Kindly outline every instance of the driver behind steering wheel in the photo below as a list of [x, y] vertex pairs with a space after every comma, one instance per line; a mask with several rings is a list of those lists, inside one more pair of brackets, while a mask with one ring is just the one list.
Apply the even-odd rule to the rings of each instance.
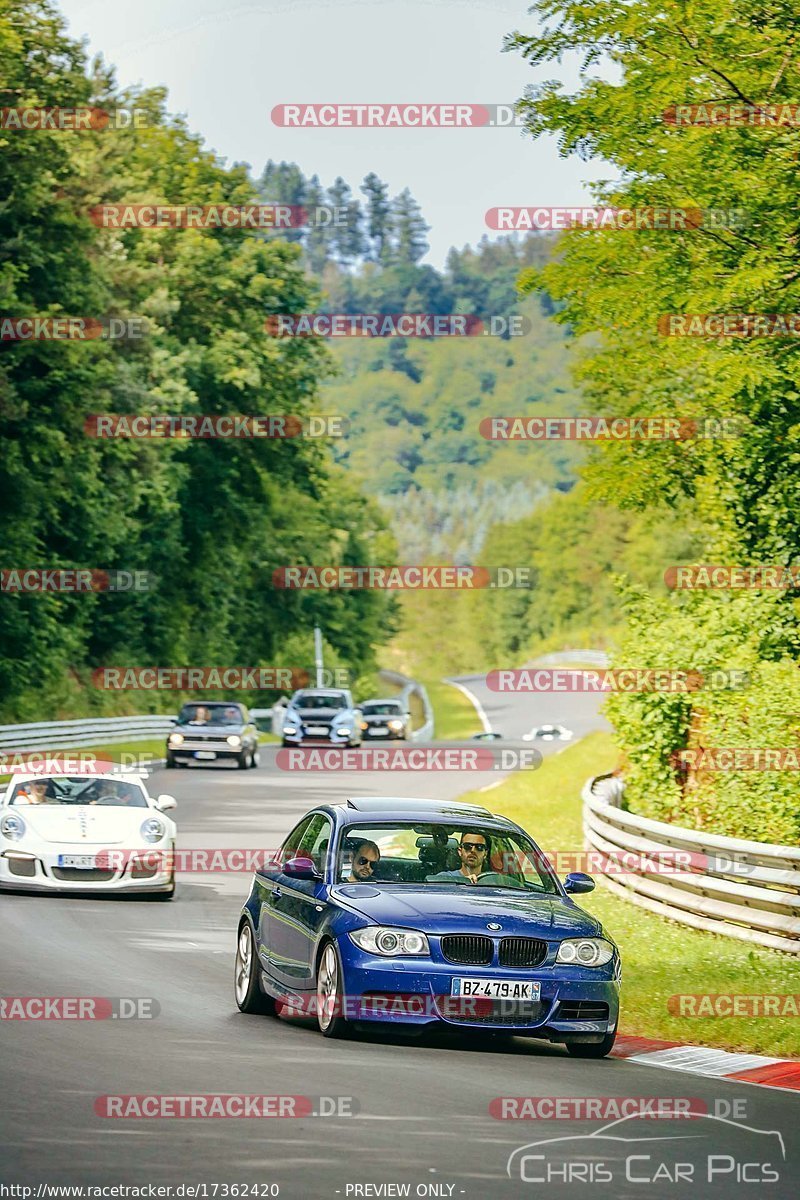
[[464, 830], [457, 849], [461, 866], [458, 870], [440, 872], [426, 877], [428, 882], [443, 882], [449, 880], [466, 883], [476, 884], [480, 875], [492, 871], [490, 859], [491, 847], [489, 836], [479, 831]]

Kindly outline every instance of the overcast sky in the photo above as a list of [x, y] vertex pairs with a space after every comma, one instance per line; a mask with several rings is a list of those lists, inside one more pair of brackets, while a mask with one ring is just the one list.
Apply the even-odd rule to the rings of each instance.
[[517, 129], [288, 129], [271, 124], [272, 106], [292, 102], [434, 102], [513, 103], [527, 84], [550, 76], [575, 84], [575, 71], [560, 72], [556, 65], [534, 72], [517, 53], [502, 53], [503, 36], [517, 28], [530, 33], [536, 26], [524, 3], [507, 0], [235, 0], [224, 10], [217, 0], [139, 0], [132, 6], [105, 0], [59, 0], [73, 37], [87, 37], [91, 53], [101, 51], [116, 67], [120, 84], [166, 85], [172, 111], [186, 114], [190, 126], [227, 162], [248, 162], [257, 175], [268, 158], [297, 162], [306, 175], [317, 173], [325, 187], [341, 174], [355, 190], [370, 170], [388, 181], [392, 195], [409, 186], [431, 227], [428, 261], [440, 267], [450, 246], [476, 242], [485, 231], [485, 211], [497, 205], [575, 205], [590, 201], [586, 182], [608, 174], [608, 168], [560, 158], [553, 139], [530, 140]]

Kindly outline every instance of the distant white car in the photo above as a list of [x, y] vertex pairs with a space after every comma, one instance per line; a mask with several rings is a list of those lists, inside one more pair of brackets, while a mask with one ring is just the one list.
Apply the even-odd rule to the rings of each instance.
[[537, 739], [546, 741], [557, 740], [570, 740], [573, 736], [573, 732], [561, 725], [543, 725], [536, 728], [526, 735], [523, 740], [535, 740]]
[[165, 812], [177, 806], [174, 797], [163, 794], [154, 799], [148, 793], [141, 777], [135, 774], [100, 774], [86, 771], [73, 774], [23, 774], [15, 776], [0, 799], [0, 888], [58, 892], [99, 890], [117, 893], [153, 893], [165, 901], [174, 895], [174, 851], [177, 829], [174, 821]]

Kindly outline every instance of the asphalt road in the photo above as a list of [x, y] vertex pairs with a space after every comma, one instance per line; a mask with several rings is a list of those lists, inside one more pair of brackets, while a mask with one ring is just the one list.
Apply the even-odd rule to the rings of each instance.
[[[241, 1015], [232, 997], [233, 955], [238, 912], [249, 887], [248, 874], [184, 874], [173, 902], [3, 895], [0, 946], [2, 995], [152, 997], [160, 1008], [155, 1019], [1, 1022], [3, 1184], [37, 1185], [206, 1185], [206, 1197], [227, 1196], [221, 1185], [259, 1185], [259, 1197], [274, 1183], [283, 1198], [414, 1195], [465, 1197], [541, 1195], [545, 1177], [546, 1195], [670, 1198], [754, 1195], [760, 1185], [773, 1197], [798, 1196], [800, 1096], [612, 1060], [572, 1060], [562, 1048], [535, 1041], [432, 1035], [418, 1041], [378, 1033], [338, 1042], [323, 1039], [310, 1023]], [[344, 800], [349, 794], [454, 796], [497, 778], [440, 772], [395, 776], [279, 772], [271, 746], [254, 772], [220, 768], [159, 772], [149, 786], [174, 793], [182, 847], [276, 847], [299, 816], [322, 797]], [[507, 1174], [508, 1156], [533, 1140], [588, 1136], [607, 1123], [599, 1120], [498, 1120], [488, 1112], [493, 1098], [502, 1097], [687, 1097], [713, 1114], [717, 1105], [744, 1104], [737, 1126], [704, 1117], [695, 1121], [631, 1121], [610, 1131], [618, 1139], [537, 1146]], [[113, 1119], [95, 1114], [95, 1100], [102, 1095], [199, 1093], [344, 1097], [334, 1115], [270, 1119]], [[471, 679], [494, 727], [518, 738], [539, 720], [559, 720], [580, 734], [602, 723], [582, 696], [553, 709], [547, 697], [496, 697]], [[709, 1154], [717, 1174], [707, 1182]], [[556, 753], [565, 743], [551, 743], [544, 753]]]

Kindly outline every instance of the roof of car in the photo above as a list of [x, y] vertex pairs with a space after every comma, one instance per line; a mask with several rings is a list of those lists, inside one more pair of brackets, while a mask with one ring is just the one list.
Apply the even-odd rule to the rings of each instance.
[[398, 810], [411, 813], [424, 812], [438, 812], [457, 815], [491, 817], [491, 812], [484, 807], [463, 802], [424, 798], [406, 797], [352, 797], [347, 799], [347, 807], [360, 812], [387, 813], [397, 814]]

